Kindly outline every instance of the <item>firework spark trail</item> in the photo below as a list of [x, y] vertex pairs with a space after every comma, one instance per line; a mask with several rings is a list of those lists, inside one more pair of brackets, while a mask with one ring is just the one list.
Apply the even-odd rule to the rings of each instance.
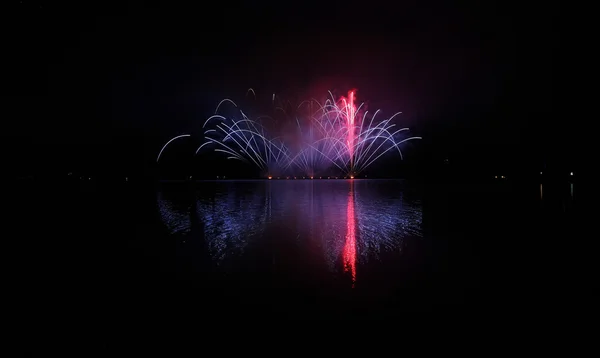
[[190, 137], [190, 135], [188, 134], [184, 134], [175, 137], [171, 139], [163, 146], [158, 155], [156, 161], [158, 162], [163, 152], [168, 145], [173, 141], [179, 138], [186, 137]]
[[355, 109], [354, 100], [354, 91], [349, 91], [349, 99], [347, 105], [347, 132], [348, 140], [347, 138], [348, 148], [348, 152], [350, 159], [350, 169], [351, 175], [353, 170], [354, 146], [354, 113]]
[[[394, 144], [393, 135], [394, 135], [404, 130], [408, 130], [408, 128], [403, 128], [393, 133], [391, 133], [388, 131], [396, 125], [394, 124], [386, 126], [389, 120], [385, 120], [379, 125], [374, 128], [370, 128], [364, 133], [365, 137], [359, 142], [360, 148], [360, 154], [357, 160], [357, 163], [360, 163], [364, 156], [368, 154], [371, 148], [375, 143], [377, 139], [384, 138], [393, 142]], [[375, 135], [369, 136], [370, 132], [378, 131]], [[365, 144], [368, 143], [368, 148], [364, 149]], [[381, 134], [385, 132], [388, 136], [386, 137]], [[381, 145], [375, 149], [374, 154], [381, 146]], [[398, 148], [401, 157], [402, 159], [402, 154]]]
[[219, 104], [217, 106], [215, 112], [215, 114], [217, 114], [221, 105], [226, 102], [229, 102], [233, 104], [236, 108], [238, 107], [236, 103], [233, 100], [226, 98], [222, 100], [221, 100]]
[[[402, 139], [398, 137], [401, 132], [408, 131], [408, 128], [395, 129], [396, 124], [391, 121], [402, 112], [380, 121], [375, 120], [381, 110], [376, 110], [371, 116], [368, 111], [363, 109], [364, 102], [356, 107], [356, 91], [348, 91], [347, 98], [341, 97], [337, 102], [331, 90], [323, 103], [313, 98], [301, 102], [297, 106], [273, 94], [271, 101], [273, 112], [272, 116], [264, 115], [254, 117], [246, 114], [232, 99], [226, 98], [219, 102], [213, 115], [209, 116], [202, 125], [204, 133], [204, 141], [196, 150], [195, 154], [199, 154], [203, 148], [213, 147], [214, 151], [227, 154], [227, 159], [237, 159], [254, 165], [266, 174], [277, 172], [291, 174], [299, 170], [304, 175], [312, 176], [318, 173], [324, 174], [334, 167], [338, 169], [345, 175], [353, 176], [361, 172], [391, 150], [397, 149], [400, 159], [404, 158], [399, 144], [422, 138], [415, 136]], [[295, 129], [286, 131], [284, 136], [269, 137], [269, 127], [292, 125]], [[158, 162], [164, 150], [174, 140], [191, 135], [187, 134], [172, 138], [162, 148], [157, 158]], [[246, 98], [252, 93], [251, 100], [257, 98], [255, 91], [251, 87], [246, 93]], [[223, 111], [228, 108], [227, 114]]]
[[362, 169], [363, 170], [365, 169], [374, 162], [380, 157], [390, 150], [396, 147], [400, 144], [410, 140], [418, 139], [422, 139], [422, 137], [414, 136], [416, 137], [413, 137], [407, 138], [399, 142], [394, 144], [395, 145], [387, 149], [379, 155], [374, 159], [365, 165]]

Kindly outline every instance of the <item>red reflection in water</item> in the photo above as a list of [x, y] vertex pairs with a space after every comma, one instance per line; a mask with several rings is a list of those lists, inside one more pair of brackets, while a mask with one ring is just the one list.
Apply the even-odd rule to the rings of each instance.
[[353, 184], [350, 182], [350, 191], [348, 199], [347, 214], [347, 229], [346, 240], [343, 250], [344, 272], [350, 272], [352, 280], [352, 288], [356, 280], [356, 236], [355, 229], [356, 225], [355, 220], [354, 206], [353, 189]]

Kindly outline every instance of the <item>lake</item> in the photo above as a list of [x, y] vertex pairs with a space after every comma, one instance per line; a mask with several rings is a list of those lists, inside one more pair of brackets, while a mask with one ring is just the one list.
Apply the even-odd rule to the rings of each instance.
[[408, 311], [420, 311], [491, 308], [499, 311], [534, 300], [536, 290], [552, 282], [550, 253], [559, 238], [573, 236], [577, 192], [568, 184], [542, 186], [538, 183], [523, 185], [495, 181], [483, 183], [387, 180], [251, 180], [158, 183], [144, 187], [130, 184], [106, 185], [91, 182], [22, 188], [14, 205], [12, 224], [17, 230], [12, 250], [19, 259], [14, 268], [27, 279], [25, 286], [80, 298], [73, 305], [97, 304], [100, 313], [127, 308], [142, 315], [148, 310], [167, 312], [173, 310], [199, 313], [210, 317], [307, 318], [391, 318]]

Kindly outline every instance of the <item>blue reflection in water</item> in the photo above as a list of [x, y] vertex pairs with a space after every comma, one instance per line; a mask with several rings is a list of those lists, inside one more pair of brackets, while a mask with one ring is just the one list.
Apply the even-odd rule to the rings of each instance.
[[159, 191], [157, 194], [157, 200], [158, 212], [162, 221], [167, 228], [168, 231], [172, 234], [179, 234], [189, 232], [191, 224], [190, 219], [190, 211], [191, 207], [188, 205], [182, 205], [185, 201], [185, 197], [169, 191]]
[[403, 186], [402, 181], [348, 180], [246, 181], [222, 183], [216, 182], [198, 184], [195, 205], [179, 205], [173, 201], [182, 200], [181, 196], [169, 196], [162, 192], [158, 193], [158, 205], [163, 221], [173, 235], [194, 234], [193, 222], [197, 219], [197, 224], [212, 258], [218, 263], [225, 259], [251, 255], [246, 249], [250, 246], [256, 247], [267, 242], [272, 251], [274, 247], [292, 247], [296, 257], [290, 258], [308, 263], [323, 262], [329, 271], [350, 274], [354, 280], [360, 278], [360, 266], [371, 260], [378, 260], [383, 252], [390, 251], [400, 252], [405, 237], [421, 237], [422, 210], [419, 196]]
[[198, 198], [196, 212], [203, 227], [203, 235], [212, 257], [218, 262], [224, 259], [229, 255], [236, 256], [243, 254], [248, 243], [264, 234], [269, 206], [268, 197], [263, 187], [252, 187], [248, 188], [236, 186], [233, 181], [226, 190], [216, 191], [214, 195], [202, 196]]

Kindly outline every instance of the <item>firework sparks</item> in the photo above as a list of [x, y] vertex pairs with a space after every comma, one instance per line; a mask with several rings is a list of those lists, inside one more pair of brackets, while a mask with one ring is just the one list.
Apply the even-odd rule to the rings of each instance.
[[[204, 148], [225, 154], [228, 159], [241, 160], [257, 167], [267, 176], [280, 175], [284, 176], [293, 175], [313, 177], [319, 174], [329, 175], [332, 169], [341, 172], [342, 176], [355, 177], [388, 152], [394, 150], [403, 158], [400, 145], [410, 140], [421, 139], [421, 137], [401, 137], [409, 128], [397, 128], [393, 121], [401, 112], [396, 113], [387, 119], [378, 120], [379, 109], [371, 115], [363, 108], [364, 102], [357, 106], [356, 90], [350, 90], [347, 96], [336, 100], [330, 90], [329, 96], [323, 103], [315, 99], [305, 100], [294, 106], [290, 101], [282, 101], [278, 95], [276, 100], [274, 93], [271, 99], [273, 110], [273, 114], [250, 117], [232, 100], [227, 98], [219, 102], [214, 113], [203, 123], [204, 141], [196, 151], [196, 155]], [[250, 88], [246, 93], [256, 99], [256, 92]], [[165, 148], [170, 142], [183, 136], [179, 136], [172, 139], [161, 149], [157, 161]]]
[[190, 137], [190, 135], [188, 134], [182, 134], [184, 135], [179, 135], [171, 139], [163, 146], [158, 155], [156, 160], [157, 162], [159, 161], [162, 154], [166, 147], [172, 142], [177, 139], [185, 137]]

